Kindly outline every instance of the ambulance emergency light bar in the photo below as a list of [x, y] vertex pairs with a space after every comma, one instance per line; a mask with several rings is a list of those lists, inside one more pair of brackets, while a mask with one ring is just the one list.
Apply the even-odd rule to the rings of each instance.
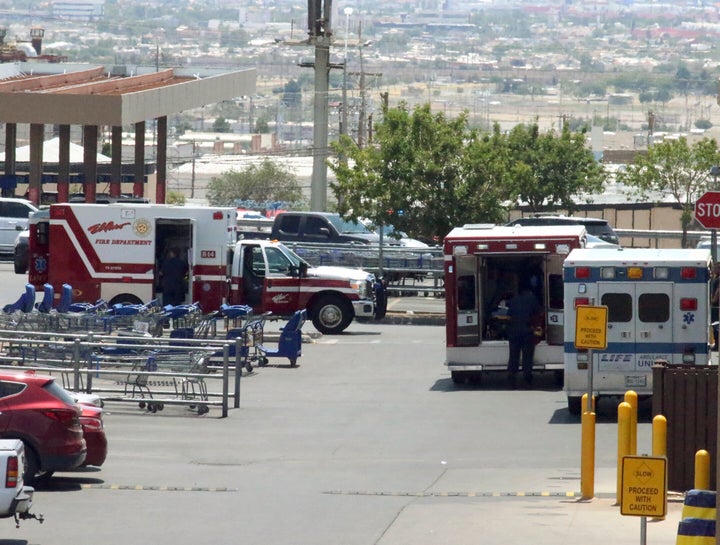
[[[646, 270], [651, 271], [651, 278], [658, 280], [668, 280], [670, 275], [668, 267], [655, 267], [645, 268], [636, 266], [622, 267], [609, 266], [600, 268], [600, 278], [604, 280], [609, 280], [618, 278], [634, 280], [638, 280], [642, 279]], [[682, 267], [680, 270], [680, 278], [684, 280], [691, 280], [697, 278], [697, 269], [693, 267]], [[574, 271], [574, 275], [576, 279], [591, 279], [591, 267], [576, 267]]]

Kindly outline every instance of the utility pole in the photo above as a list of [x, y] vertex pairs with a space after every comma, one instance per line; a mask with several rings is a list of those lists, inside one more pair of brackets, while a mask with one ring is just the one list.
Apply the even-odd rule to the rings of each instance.
[[327, 170], [326, 161], [328, 154], [328, 98], [330, 65], [329, 61], [332, 32], [331, 22], [332, 0], [308, 0], [309, 12], [308, 16], [309, 44], [315, 46], [314, 77], [314, 90], [313, 165], [310, 206], [312, 211], [325, 211], [327, 207]]

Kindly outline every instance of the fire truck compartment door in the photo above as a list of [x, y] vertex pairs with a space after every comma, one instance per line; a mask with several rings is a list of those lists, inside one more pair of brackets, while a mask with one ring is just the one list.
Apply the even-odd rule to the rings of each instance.
[[478, 262], [479, 258], [473, 255], [456, 256], [457, 280], [456, 284], [457, 318], [457, 346], [471, 346], [479, 344], [481, 327], [478, 301], [481, 300], [480, 287], [478, 280]]

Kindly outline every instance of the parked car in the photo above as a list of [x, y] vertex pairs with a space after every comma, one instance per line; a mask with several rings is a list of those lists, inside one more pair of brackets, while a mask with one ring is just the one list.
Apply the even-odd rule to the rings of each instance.
[[98, 467], [102, 466], [107, 456], [108, 444], [104, 428], [103, 415], [103, 409], [95, 406], [79, 403], [81, 410], [80, 422], [83, 430], [83, 436], [86, 442], [87, 454], [82, 466], [94, 466]]
[[[384, 225], [382, 229], [383, 239], [384, 244], [409, 248], [428, 248], [429, 245], [419, 240], [411, 238], [404, 232], [397, 230], [393, 225]], [[371, 231], [379, 234], [378, 227], [370, 220], [361, 218], [361, 222]]]
[[55, 472], [75, 469], [84, 463], [87, 455], [87, 448], [80, 419], [81, 409], [64, 388], [59, 385], [52, 376], [37, 374], [32, 371], [19, 372], [1, 371], [0, 376], [0, 438], [21, 439], [25, 445], [26, 455], [25, 480], [29, 485], [48, 478]]
[[564, 225], [568, 224], [573, 225], [583, 225], [588, 233], [612, 244], [619, 244], [619, 238], [607, 220], [599, 218], [542, 214], [537, 214], [530, 216], [522, 217], [508, 223], [507, 225]]
[[35, 212], [39, 209], [34, 206], [32, 202], [24, 199], [14, 198], [0, 198], [0, 253], [7, 254], [13, 253], [14, 247], [18, 232], [28, 228], [28, 219], [31, 213]]
[[108, 448], [108, 444], [104, 428], [102, 401], [97, 395], [68, 392], [77, 403], [81, 409], [80, 423], [83, 429], [83, 435], [86, 442], [87, 450], [87, 456], [82, 466], [93, 466], [98, 467], [102, 466], [107, 456]]
[[586, 238], [586, 248], [603, 248], [608, 249], [617, 248], [621, 247], [617, 244], [614, 244], [606, 241], [596, 236], [587, 233]]
[[13, 253], [14, 271], [17, 274], [26, 274], [28, 270], [29, 246], [29, 229], [24, 229], [18, 233], [15, 241]]

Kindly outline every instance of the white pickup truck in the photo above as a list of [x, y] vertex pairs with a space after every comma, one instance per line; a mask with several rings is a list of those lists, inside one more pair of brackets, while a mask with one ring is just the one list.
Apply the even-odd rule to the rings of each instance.
[[30, 513], [34, 494], [34, 488], [24, 485], [23, 476], [25, 465], [25, 455], [24, 446], [21, 440], [13, 439], [1, 439], [0, 444], [0, 518], [7, 518], [14, 517], [17, 527], [19, 527], [19, 520], [33, 518], [42, 523], [43, 519], [42, 515], [35, 515]]

